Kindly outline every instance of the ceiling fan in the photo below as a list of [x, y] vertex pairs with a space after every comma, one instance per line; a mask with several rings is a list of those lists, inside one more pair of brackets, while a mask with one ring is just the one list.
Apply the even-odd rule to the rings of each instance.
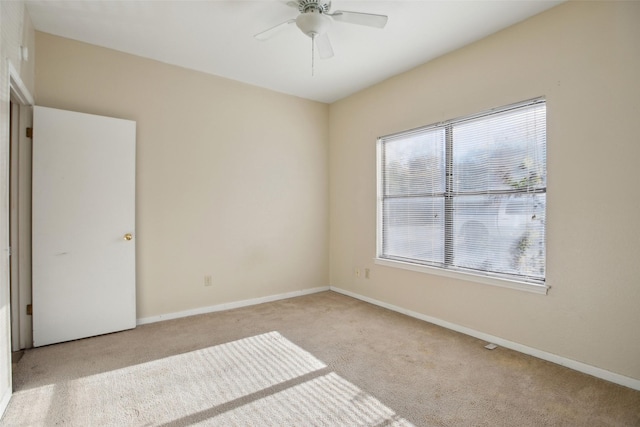
[[257, 40], [266, 40], [279, 33], [281, 29], [295, 23], [303, 33], [312, 38], [312, 49], [314, 41], [318, 50], [319, 56], [324, 59], [332, 57], [334, 55], [332, 46], [327, 33], [333, 21], [344, 22], [378, 28], [384, 28], [388, 19], [387, 15], [382, 15], [340, 10], [330, 12], [331, 4], [331, 0], [299, 0], [295, 1], [289, 1], [287, 5], [297, 9], [300, 14], [294, 19], [290, 19], [282, 23], [254, 35]]

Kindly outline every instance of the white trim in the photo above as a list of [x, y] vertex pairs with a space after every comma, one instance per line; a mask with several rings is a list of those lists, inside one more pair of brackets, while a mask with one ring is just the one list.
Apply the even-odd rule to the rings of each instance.
[[524, 282], [470, 273], [466, 272], [462, 272], [423, 265], [415, 264], [392, 260], [378, 258], [374, 258], [374, 263], [379, 265], [424, 273], [431, 274], [475, 282], [483, 284], [524, 291], [546, 295], [550, 287], [547, 285]]
[[9, 81], [10, 89], [13, 89], [14, 93], [18, 97], [19, 104], [33, 106], [34, 104], [34, 100], [31, 94], [26, 86], [21, 79], [19, 74], [9, 59], [7, 59], [8, 68], [9, 72]]
[[307, 289], [251, 299], [219, 304], [211, 306], [171, 313], [137, 319], [137, 325], [141, 325], [150, 323], [202, 314], [228, 310], [243, 307], [281, 300], [321, 292], [331, 290], [328, 286]]
[[[32, 125], [31, 116], [31, 109], [35, 102], [33, 97], [21, 78], [19, 73], [9, 58], [6, 58], [8, 77], [9, 102], [19, 106], [19, 120], [15, 125], [18, 136], [17, 147], [20, 152], [18, 156], [22, 156], [25, 144], [30, 144], [25, 134], [25, 128]], [[31, 282], [26, 271], [30, 271], [30, 258], [24, 255], [25, 251], [30, 251], [30, 236], [25, 240], [23, 225], [18, 225], [17, 236], [13, 243], [17, 243], [12, 250], [14, 256], [11, 262], [17, 261], [17, 280], [9, 280], [10, 291], [14, 294], [10, 304], [18, 303], [22, 307], [31, 302], [30, 296], [31, 292]], [[23, 310], [14, 310], [18, 319], [12, 319], [11, 327], [12, 343], [12, 350], [32, 347], [31, 332], [31, 321]], [[12, 178], [17, 181], [19, 187], [24, 184], [23, 180], [30, 175], [30, 158], [26, 165], [22, 160], [18, 165], [18, 173], [11, 167]], [[25, 208], [19, 199], [16, 222], [20, 222], [22, 215], [20, 210]], [[17, 196], [20, 200], [26, 191], [19, 188]], [[13, 135], [9, 135], [9, 145], [14, 143]], [[30, 186], [25, 195], [30, 198]], [[10, 121], [15, 118], [11, 116]]]
[[[4, 58], [7, 65], [7, 93], [7, 106], [8, 108], [13, 94], [20, 105], [33, 105], [34, 101], [32, 96], [27, 88], [22, 81], [19, 74], [9, 58]], [[3, 393], [0, 399], [0, 418], [4, 413], [12, 396], [13, 383], [12, 360], [12, 328], [11, 315], [9, 312], [5, 318], [6, 324], [4, 330], [0, 332], [6, 335], [6, 352], [7, 364], [0, 369], [7, 370], [8, 382], [7, 387], [0, 391]], [[11, 290], [11, 279], [7, 271], [6, 277], [0, 280], [1, 282], [6, 283], [6, 290], [1, 290], [4, 295], [0, 298], [7, 301], [7, 307], [11, 307], [11, 299], [9, 295]], [[8, 167], [6, 172], [0, 179], [0, 186], [8, 188], [10, 181], [9, 177], [10, 163], [8, 159]], [[10, 206], [2, 203], [2, 214], [6, 214], [4, 221], [6, 221], [7, 231], [10, 230], [9, 218]], [[8, 155], [11, 138], [8, 127], [11, 117], [8, 122], [2, 124], [6, 124], [5, 136], [8, 144], [7, 150]], [[6, 243], [10, 244], [10, 240], [0, 242], [0, 246], [4, 246]], [[6, 202], [10, 202], [7, 197]]]
[[369, 303], [419, 319], [445, 328], [471, 336], [513, 350], [529, 355], [608, 381], [640, 391], [640, 379], [636, 379], [612, 372], [590, 365], [530, 347], [472, 329], [406, 309], [333, 286], [329, 286], [331, 290]]
[[4, 394], [0, 400], [0, 417], [3, 415], [11, 399], [12, 395], [11, 387], [9, 387], [9, 391], [4, 393]]

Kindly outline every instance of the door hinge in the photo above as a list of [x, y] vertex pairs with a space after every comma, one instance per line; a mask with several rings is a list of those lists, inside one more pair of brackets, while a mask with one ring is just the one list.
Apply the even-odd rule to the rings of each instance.
[[7, 252], [8, 252], [8, 256], [11, 257], [12, 255], [12, 248], [13, 247], [9, 246]]
[[32, 138], [33, 134], [33, 128], [29, 127], [28, 127], [26, 129], [26, 137], [31, 138]]
[[26, 307], [26, 314], [28, 315], [32, 315], [32, 304], [28, 304]]

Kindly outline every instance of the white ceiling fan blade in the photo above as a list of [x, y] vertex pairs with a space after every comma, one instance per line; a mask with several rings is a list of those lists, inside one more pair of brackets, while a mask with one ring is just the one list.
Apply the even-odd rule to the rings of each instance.
[[344, 22], [378, 28], [384, 28], [387, 22], [388, 18], [386, 15], [381, 15], [357, 12], [343, 11], [336, 11], [331, 14], [329, 14], [334, 20]]
[[299, 3], [296, 1], [288, 1], [286, 4], [286, 5], [296, 9], [300, 8], [299, 7]]
[[327, 59], [333, 57], [334, 53], [327, 33], [323, 33], [325, 34], [318, 35], [314, 37], [314, 41], [315, 41], [319, 56], [323, 59]]
[[295, 23], [295, 19], [291, 19], [254, 35], [255, 38], [259, 40], [266, 40], [274, 36], [289, 25]]

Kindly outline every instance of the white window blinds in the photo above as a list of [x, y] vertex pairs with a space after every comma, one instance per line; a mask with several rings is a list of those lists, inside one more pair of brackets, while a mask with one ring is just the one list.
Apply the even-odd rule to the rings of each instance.
[[543, 283], [545, 278], [546, 147], [546, 104], [542, 98], [468, 117], [385, 137], [379, 139], [379, 182], [379, 258], [508, 278], [526, 282]]

